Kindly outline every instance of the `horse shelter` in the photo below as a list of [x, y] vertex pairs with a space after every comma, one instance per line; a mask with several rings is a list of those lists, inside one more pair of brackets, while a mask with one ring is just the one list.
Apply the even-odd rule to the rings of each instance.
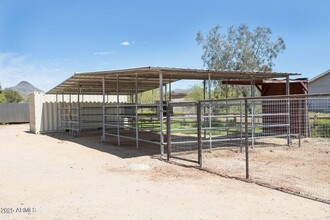
[[[211, 86], [213, 80], [228, 81], [234, 82], [240, 80], [250, 81], [251, 97], [255, 96], [254, 88], [257, 81], [271, 79], [283, 79], [286, 83], [286, 94], [290, 95], [290, 76], [300, 74], [292, 73], [260, 72], [226, 71], [221, 71], [193, 69], [152, 67], [137, 68], [92, 72], [76, 73], [72, 76], [46, 93], [44, 97], [52, 97], [50, 101], [41, 101], [37, 111], [35, 95], [31, 97], [31, 119], [31, 130], [36, 133], [59, 132], [67, 132], [76, 136], [88, 134], [96, 130], [102, 130], [101, 138], [102, 142], [110, 142], [116, 145], [120, 146], [130, 140], [130, 145], [134, 144], [136, 148], [143, 147], [142, 143], [154, 145], [159, 147], [161, 156], [166, 152], [169, 137], [175, 145], [175, 138], [178, 138], [177, 145], [182, 141], [183, 145], [198, 143], [196, 139], [186, 140], [193, 136], [197, 137], [196, 102], [173, 103], [171, 96], [171, 84], [179, 80], [203, 80], [204, 89], [202, 113], [202, 120], [205, 141], [209, 140], [209, 145], [215, 146], [216, 139], [213, 133], [217, 130], [227, 129], [227, 134], [232, 129], [228, 127], [228, 122], [239, 128], [241, 134], [234, 138], [226, 139], [232, 141], [243, 138], [242, 133], [244, 129], [244, 124], [242, 119], [244, 111], [244, 106], [241, 101], [237, 102], [226, 99], [222, 100], [221, 106], [215, 106], [211, 100]], [[52, 124], [52, 129], [36, 129], [36, 119], [38, 114], [43, 114], [44, 118], [40, 120], [47, 124]], [[148, 91], [152, 91], [152, 103], [142, 103], [141, 94]], [[173, 130], [167, 120], [184, 120], [187, 125], [174, 125]], [[46, 114], [44, 108], [46, 102], [52, 102], [52, 114]], [[181, 106], [187, 105], [188, 112], [175, 112]], [[239, 107], [238, 114], [232, 115], [229, 108], [234, 108]], [[229, 106], [222, 115], [215, 116], [214, 112], [221, 113], [224, 106]], [[222, 118], [226, 118], [227, 128], [222, 124]], [[287, 110], [281, 117], [290, 118]], [[279, 112], [268, 112], [268, 114], [279, 115]], [[176, 136], [172, 138], [168, 133], [173, 134], [178, 131]], [[281, 122], [281, 126], [290, 126], [285, 122]], [[219, 123], [211, 123], [217, 118]], [[286, 99], [280, 105], [288, 103]], [[95, 102], [87, 102], [91, 99]], [[285, 130], [289, 132], [290, 128]]]

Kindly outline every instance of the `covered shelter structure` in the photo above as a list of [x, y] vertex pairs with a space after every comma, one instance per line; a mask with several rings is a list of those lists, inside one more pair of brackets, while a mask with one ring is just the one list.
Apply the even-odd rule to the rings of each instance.
[[[235, 81], [240, 80], [249, 81], [254, 88], [255, 82], [273, 78], [285, 80], [286, 84], [286, 94], [290, 95], [289, 77], [293, 75], [300, 75], [295, 73], [263, 72], [223, 71], [192, 69], [153, 67], [142, 67], [137, 68], [103, 71], [76, 73], [72, 76], [46, 93], [58, 96], [65, 95], [75, 96], [77, 101], [75, 108], [68, 109], [67, 106], [64, 114], [60, 113], [59, 120], [63, 121], [62, 125], [64, 125], [66, 120], [72, 126], [61, 126], [57, 130], [59, 131], [70, 130], [79, 136], [81, 129], [81, 121], [83, 121], [80, 104], [84, 95], [97, 95], [103, 97], [102, 103], [102, 107], [98, 107], [99, 113], [102, 117], [102, 141], [108, 141], [108, 138], [115, 142], [120, 146], [123, 139], [131, 140], [135, 142], [136, 148], [139, 148], [139, 143], [142, 142], [153, 144], [160, 146], [160, 153], [164, 155], [164, 147], [166, 144], [166, 122], [167, 102], [171, 102], [171, 84], [179, 80], [204, 80], [204, 100], [211, 99], [211, 80]], [[153, 103], [141, 103], [141, 99], [140, 94], [149, 90], [158, 91], [153, 93]], [[106, 101], [109, 95], [118, 97], [112, 102]], [[154, 134], [153, 138], [148, 137], [144, 137], [145, 132]], [[125, 102], [120, 98], [124, 96], [128, 97]]]

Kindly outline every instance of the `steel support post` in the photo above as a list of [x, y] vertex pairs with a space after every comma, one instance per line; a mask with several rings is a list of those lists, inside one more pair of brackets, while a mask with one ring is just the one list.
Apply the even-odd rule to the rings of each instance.
[[[288, 146], [291, 146], [292, 142], [291, 141], [291, 130], [290, 132], [291, 128], [290, 115], [291, 114], [290, 107], [290, 98], [288, 98], [287, 101], [287, 125], [288, 123], [287, 130], [287, 142]], [[289, 76], [286, 76], [286, 95], [290, 95], [290, 85]]]
[[103, 114], [102, 121], [102, 136], [101, 141], [104, 142], [105, 142], [106, 138], [105, 139], [106, 127], [106, 115], [105, 98], [105, 78], [103, 75], [102, 80], [102, 93], [103, 97], [102, 101], [103, 99], [102, 114]]
[[80, 136], [81, 125], [80, 108], [80, 87], [78, 83], [77, 94], [77, 131], [78, 129], [77, 134], [77, 136]]
[[166, 120], [167, 136], [167, 160], [170, 161], [172, 149], [171, 142], [171, 122], [170, 103], [167, 104], [166, 115]]
[[117, 73], [116, 86], [116, 90], [117, 100], [116, 104], [117, 116], [117, 145], [120, 146], [121, 146], [120, 139], [120, 117], [119, 110], [120, 112], [119, 105], [120, 104], [119, 101], [120, 101], [119, 98], [119, 76]]
[[204, 100], [203, 105], [203, 118], [204, 118], [203, 120], [204, 124], [203, 128], [204, 132], [203, 131], [204, 135], [204, 138], [206, 138], [206, 120], [205, 116], [206, 110], [205, 104], [207, 103], [205, 103], [206, 97], [206, 81], [204, 78], [203, 83], [203, 102]]
[[135, 123], [136, 127], [135, 131], [136, 135], [135, 133], [136, 139], [136, 147], [138, 150], [139, 146], [139, 127], [138, 120], [139, 122], [138, 113], [138, 77], [136, 72], [135, 79]]
[[249, 154], [248, 143], [248, 99], [246, 98], [243, 100], [245, 101], [244, 106], [245, 104], [245, 154], [246, 170], [246, 179], [249, 179], [249, 157], [248, 152]]
[[228, 101], [228, 80], [226, 80], [226, 84], [225, 89], [226, 91], [225, 95], [226, 99], [226, 128], [227, 126], [226, 132], [228, 138], [229, 125], [228, 114], [229, 110]]
[[64, 122], [65, 118], [63, 115], [66, 110], [63, 109], [66, 108], [64, 93], [64, 91], [62, 91], [62, 105], [60, 105], [60, 114], [61, 126], [64, 133], [66, 129], [65, 127], [65, 123], [67, 122]]
[[242, 125], [243, 119], [242, 113], [243, 115], [243, 111], [242, 108], [243, 110], [242, 100], [240, 100], [240, 151], [242, 154], [243, 137], [243, 129]]
[[159, 83], [160, 101], [159, 105], [160, 123], [160, 144], [161, 158], [164, 154], [164, 140], [163, 123], [163, 115], [164, 111], [163, 106], [163, 74], [161, 73], [159, 73]]
[[[251, 134], [252, 148], [254, 148], [254, 144], [255, 142], [254, 138], [255, 134], [255, 119], [254, 115], [255, 105], [255, 101], [253, 100], [251, 100], [251, 128], [252, 126], [251, 132], [252, 130]], [[255, 82], [252, 78], [250, 81], [251, 91], [251, 97], [255, 97]]]
[[201, 127], [201, 102], [198, 102], [196, 108], [197, 106], [197, 131], [198, 147], [198, 164], [199, 164], [201, 168], [202, 166], [202, 144], [201, 129], [202, 125]]
[[69, 132], [71, 136], [73, 134], [72, 129], [72, 110], [71, 95], [71, 90], [70, 88], [69, 95]]
[[[209, 104], [209, 149], [211, 152], [212, 146], [212, 116], [211, 118], [212, 114], [212, 105], [210, 101]], [[208, 90], [209, 90], [208, 92], [209, 100], [211, 100], [211, 75], [209, 72], [208, 77]]]
[[58, 95], [56, 92], [56, 130], [57, 134], [59, 130], [59, 114], [58, 99]]
[[170, 78], [169, 87], [169, 101], [173, 100], [172, 99], [172, 90], [171, 86], [172, 82]]

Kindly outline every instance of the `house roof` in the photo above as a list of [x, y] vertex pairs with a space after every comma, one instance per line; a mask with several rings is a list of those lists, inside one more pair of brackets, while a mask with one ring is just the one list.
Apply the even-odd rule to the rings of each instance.
[[61, 94], [76, 93], [79, 87], [81, 94], [102, 94], [103, 89], [102, 84], [102, 79], [105, 78], [105, 90], [106, 94], [117, 94], [117, 78], [118, 80], [119, 94], [123, 95], [126, 94], [131, 94], [135, 91], [136, 79], [138, 77], [138, 92], [148, 91], [149, 90], [159, 88], [159, 74], [162, 73], [163, 77], [163, 85], [183, 79], [207, 80], [209, 76], [213, 80], [223, 80], [252, 79], [256, 80], [287, 77], [293, 75], [301, 75], [296, 73], [265, 72], [239, 71], [235, 71], [221, 70], [217, 71], [213, 70], [192, 69], [157, 67], [141, 67], [139, 68], [113, 70], [90, 72], [76, 73], [72, 76], [54, 88], [47, 92], [47, 94]]
[[325, 76], [330, 73], [330, 69], [316, 76], [310, 80], [309, 79], [309, 83], [311, 83], [319, 79], [319, 78], [323, 78], [321, 77]]

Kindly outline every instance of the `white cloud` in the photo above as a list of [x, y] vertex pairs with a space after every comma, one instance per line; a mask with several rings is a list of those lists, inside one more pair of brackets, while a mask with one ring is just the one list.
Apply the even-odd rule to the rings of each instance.
[[103, 56], [110, 55], [114, 53], [114, 51], [98, 51], [100, 52], [96, 52], [92, 53], [95, 55], [99, 55]]
[[127, 41], [125, 41], [119, 44], [123, 45], [121, 46], [129, 46], [131, 44]]

